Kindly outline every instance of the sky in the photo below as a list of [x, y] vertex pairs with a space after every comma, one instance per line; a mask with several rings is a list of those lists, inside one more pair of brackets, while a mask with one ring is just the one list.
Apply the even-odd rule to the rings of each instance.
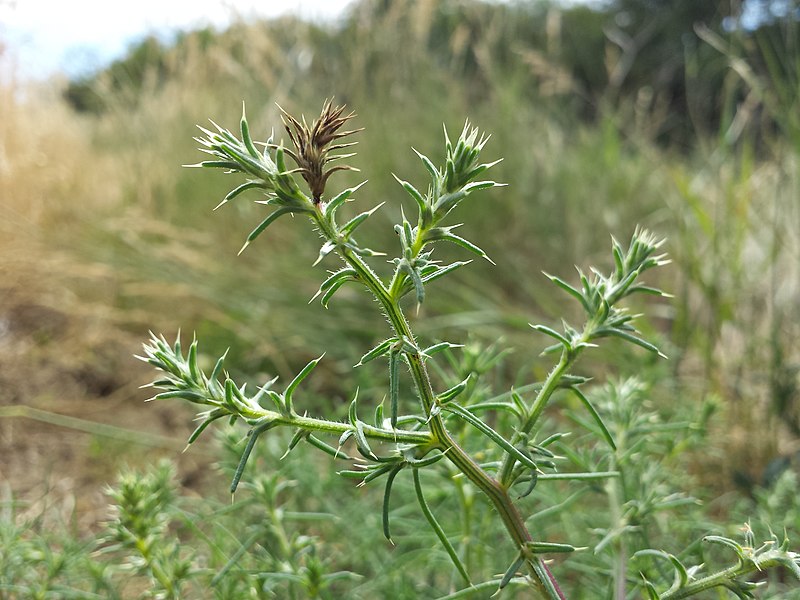
[[149, 33], [167, 35], [177, 30], [208, 26], [223, 27], [238, 15], [245, 17], [272, 17], [290, 13], [313, 19], [333, 19], [340, 15], [354, 0], [141, 0], [121, 2], [110, 0], [0, 0], [0, 49], [4, 50], [0, 58], [13, 60], [16, 73], [24, 77], [43, 78], [59, 72], [74, 76], [90, 71], [123, 54], [130, 43]]
[[[290, 13], [314, 20], [333, 20], [353, 4], [355, 0], [135, 0], [131, 1], [97, 0], [0, 0], [0, 67], [8, 67], [10, 63], [15, 74], [24, 78], [41, 79], [60, 72], [73, 77], [97, 70], [112, 60], [123, 55], [130, 44], [150, 33], [168, 37], [172, 32], [211, 25], [221, 29], [238, 16], [268, 18]], [[741, 24], [747, 28], [750, 21], [756, 25], [764, 18], [757, 13], [760, 2], [745, 2]], [[775, 10], [792, 4], [787, 0], [774, 0], [770, 6]], [[562, 0], [562, 4], [591, 3], [592, 0]]]

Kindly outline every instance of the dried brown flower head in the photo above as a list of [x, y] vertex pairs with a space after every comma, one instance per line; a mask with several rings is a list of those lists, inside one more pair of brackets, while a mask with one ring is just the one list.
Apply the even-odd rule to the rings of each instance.
[[318, 119], [309, 127], [304, 117], [298, 120], [280, 107], [283, 123], [295, 150], [284, 149], [298, 166], [293, 172], [299, 172], [308, 183], [315, 205], [320, 202], [327, 180], [333, 172], [344, 170], [358, 170], [351, 166], [339, 165], [325, 169], [326, 163], [354, 156], [354, 153], [330, 156], [329, 152], [352, 146], [358, 142], [340, 143], [332, 144], [332, 142], [363, 130], [364, 128], [340, 132], [338, 131], [346, 122], [355, 117], [354, 111], [343, 116], [345, 105], [333, 107], [331, 100], [326, 100]]

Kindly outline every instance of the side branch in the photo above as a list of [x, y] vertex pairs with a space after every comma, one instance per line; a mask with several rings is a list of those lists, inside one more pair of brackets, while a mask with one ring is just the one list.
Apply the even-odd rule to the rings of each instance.
[[[145, 356], [138, 357], [163, 372], [163, 377], [150, 384], [161, 391], [150, 400], [179, 398], [210, 407], [198, 414], [200, 424], [189, 438], [189, 444], [193, 443], [209, 424], [221, 418], [228, 418], [234, 421], [240, 418], [254, 429], [264, 430], [283, 426], [302, 430], [310, 434], [320, 433], [351, 436], [357, 432], [368, 438], [385, 442], [429, 446], [434, 444], [434, 438], [430, 432], [386, 428], [377, 423], [373, 425], [357, 420], [346, 422], [333, 421], [297, 414], [292, 407], [292, 393], [300, 382], [313, 368], [319, 359], [312, 361], [287, 387], [283, 393], [270, 389], [275, 380], [268, 381], [253, 397], [246, 393], [246, 386], [237, 387], [227, 376], [222, 384], [219, 380], [225, 356], [220, 358], [211, 374], [207, 375], [197, 366], [197, 341], [192, 343], [185, 358], [178, 339], [172, 347], [163, 337], [153, 336], [144, 347]], [[269, 399], [274, 403], [275, 410], [265, 409], [260, 402]]]

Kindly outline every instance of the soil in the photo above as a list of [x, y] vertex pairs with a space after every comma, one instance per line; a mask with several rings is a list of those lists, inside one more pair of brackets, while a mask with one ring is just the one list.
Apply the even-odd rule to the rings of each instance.
[[30, 289], [0, 289], [0, 489], [0, 503], [12, 500], [18, 519], [41, 518], [76, 524], [80, 531], [88, 533], [101, 527], [108, 514], [105, 487], [114, 482], [121, 467], [142, 468], [166, 456], [177, 461], [182, 484], [190, 491], [199, 488], [211, 458], [200, 442], [182, 454], [186, 439], [192, 429], [193, 408], [178, 402], [145, 403], [149, 390], [139, 388], [153, 379], [153, 369], [134, 357], [146, 337], [114, 327], [102, 318], [78, 316], [68, 307], [49, 304], [30, 294]]

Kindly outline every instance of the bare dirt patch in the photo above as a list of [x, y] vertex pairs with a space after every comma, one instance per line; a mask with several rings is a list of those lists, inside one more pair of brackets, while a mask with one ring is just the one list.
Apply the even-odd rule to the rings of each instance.
[[183, 485], [196, 489], [209, 460], [201, 444], [184, 454], [180, 452], [191, 429], [192, 408], [176, 403], [145, 404], [149, 390], [139, 388], [152, 377], [152, 369], [132, 356], [140, 350], [141, 337], [114, 327], [104, 319], [74, 312], [68, 302], [61, 305], [39, 289], [24, 287], [0, 289], [0, 468], [0, 497], [14, 500], [20, 517], [42, 517], [75, 523], [82, 532], [95, 529], [107, 516], [107, 500], [103, 492], [123, 466], [143, 467], [165, 456], [178, 460]]

